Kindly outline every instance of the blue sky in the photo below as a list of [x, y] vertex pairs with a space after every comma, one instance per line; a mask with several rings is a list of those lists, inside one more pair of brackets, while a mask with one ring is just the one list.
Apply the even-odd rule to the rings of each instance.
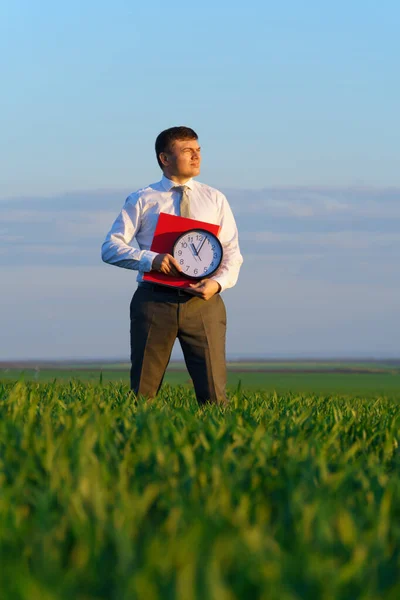
[[362, 1], [323, 3], [315, 1], [269, 2], [172, 2], [170, 8], [160, 2], [107, 1], [31, 2], [27, 0], [7, 1], [0, 8], [0, 54], [3, 90], [1, 159], [6, 168], [1, 179], [0, 196], [58, 192], [67, 190], [128, 186], [159, 177], [152, 150], [155, 135], [170, 124], [189, 124], [198, 130], [206, 155], [202, 178], [217, 185], [255, 188], [270, 184], [399, 185], [398, 153], [400, 88], [398, 30], [400, 23], [400, 5], [394, 1]]
[[[396, 1], [315, 2], [204, 2], [198, 5], [177, 1], [169, 7], [160, 2], [71, 2], [66, 3], [15, 1], [0, 5], [0, 62], [2, 89], [0, 157], [3, 168], [0, 183], [0, 262], [5, 290], [0, 324], [8, 343], [0, 348], [0, 359], [81, 356], [128, 356], [126, 310], [135, 284], [130, 272], [101, 264], [98, 250], [127, 193], [160, 177], [154, 154], [154, 139], [159, 131], [171, 125], [188, 124], [198, 131], [203, 151], [202, 180], [225, 191], [237, 217], [245, 261], [237, 287], [224, 295], [231, 316], [227, 350], [232, 354], [399, 356], [399, 338], [400, 179], [399, 160], [400, 51], [398, 38], [400, 7]], [[252, 311], [245, 310], [251, 288]]]

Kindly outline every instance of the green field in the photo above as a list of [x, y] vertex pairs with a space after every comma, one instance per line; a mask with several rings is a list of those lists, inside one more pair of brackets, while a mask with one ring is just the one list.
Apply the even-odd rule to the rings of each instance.
[[[238, 373], [243, 384], [230, 388], [228, 407], [208, 406], [199, 408], [189, 385], [176, 386], [164, 385], [160, 396], [151, 403], [133, 398], [127, 385], [127, 373], [123, 373], [123, 382], [108, 382], [105, 368], [101, 385], [95, 369], [78, 379], [76, 370], [38, 374], [51, 382], [29, 381], [31, 375], [25, 371], [25, 381], [5, 380], [13, 375], [7, 372], [0, 386], [0, 597], [14, 600], [134, 600], [234, 600], [238, 599], [285, 600], [371, 600], [400, 598], [400, 464], [399, 449], [400, 407], [399, 374], [389, 372], [356, 374], [248, 372], [250, 386], [245, 385], [245, 370], [229, 373], [235, 386]], [[180, 371], [170, 369], [169, 377], [188, 377]], [[301, 392], [300, 387], [314, 386], [314, 391]]]
[[[228, 388], [232, 390], [239, 386], [251, 390], [278, 391], [284, 393], [304, 392], [325, 394], [338, 393], [373, 397], [379, 395], [395, 396], [400, 388], [400, 361], [363, 362], [317, 361], [274, 361], [244, 362], [228, 362]], [[129, 383], [129, 367], [127, 363], [70, 364], [60, 365], [56, 363], [52, 366], [46, 365], [20, 367], [0, 365], [0, 380], [14, 380], [20, 378], [26, 381], [46, 382], [75, 380], [93, 383], [104, 382], [114, 382]], [[178, 362], [172, 362], [169, 366], [164, 380], [166, 384], [192, 387], [191, 381], [184, 365]]]

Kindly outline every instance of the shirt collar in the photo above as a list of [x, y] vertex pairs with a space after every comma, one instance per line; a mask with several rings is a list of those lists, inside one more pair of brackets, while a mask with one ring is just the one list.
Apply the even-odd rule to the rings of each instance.
[[163, 174], [161, 181], [161, 184], [166, 191], [170, 191], [171, 189], [172, 188], [180, 185], [184, 185], [188, 187], [188, 188], [192, 190], [193, 188], [193, 178], [191, 178], [186, 182], [183, 184], [179, 184], [169, 179]]

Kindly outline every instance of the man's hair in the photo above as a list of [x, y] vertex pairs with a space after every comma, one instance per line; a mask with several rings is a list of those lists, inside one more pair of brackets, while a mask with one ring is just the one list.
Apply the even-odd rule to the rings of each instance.
[[163, 131], [157, 136], [155, 144], [155, 148], [157, 160], [160, 167], [163, 171], [163, 165], [159, 157], [160, 153], [165, 152], [172, 148], [173, 142], [177, 140], [198, 139], [198, 136], [194, 130], [188, 127], [182, 126], [178, 126], [176, 127], [172, 127]]

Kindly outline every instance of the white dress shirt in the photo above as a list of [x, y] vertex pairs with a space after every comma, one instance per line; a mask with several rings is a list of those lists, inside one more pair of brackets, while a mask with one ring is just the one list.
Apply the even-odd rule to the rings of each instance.
[[[158, 218], [160, 212], [179, 216], [181, 191], [171, 189], [178, 184], [163, 176], [161, 180], [129, 195], [120, 213], [110, 229], [102, 246], [102, 260], [107, 263], [125, 268], [139, 271], [137, 278], [138, 283], [143, 280], [143, 273], [151, 270], [152, 263], [157, 253], [150, 250]], [[237, 227], [226, 197], [216, 189], [191, 179], [184, 183], [189, 189], [191, 218], [221, 226], [219, 238], [223, 247], [223, 258], [220, 266], [211, 278], [219, 283], [222, 291], [235, 285], [243, 259], [239, 248]], [[135, 238], [140, 249], [135, 248], [130, 244]]]

